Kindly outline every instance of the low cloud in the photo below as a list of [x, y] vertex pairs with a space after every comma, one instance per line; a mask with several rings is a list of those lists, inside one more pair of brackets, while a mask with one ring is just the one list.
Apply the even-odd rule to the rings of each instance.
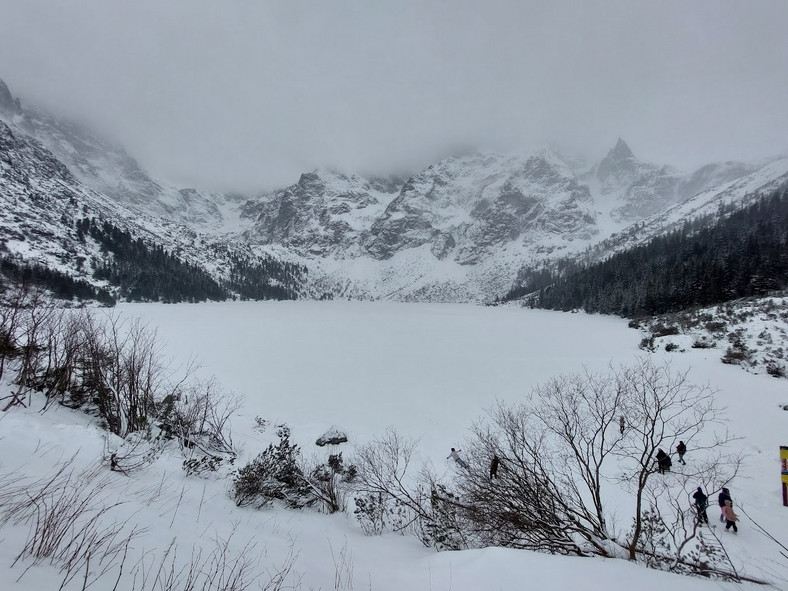
[[461, 147], [523, 152], [551, 141], [601, 156], [621, 135], [642, 158], [687, 167], [718, 159], [755, 159], [788, 150], [788, 49], [782, 29], [788, 18], [788, 3], [781, 1], [545, 2], [440, 0], [362, 3], [346, 1], [262, 2], [247, 0], [169, 0], [32, 2], [0, 1], [0, 75], [22, 100], [56, 113], [81, 117], [118, 139], [155, 176], [183, 185], [250, 191], [293, 183], [301, 172], [321, 165], [376, 174], [418, 169]]

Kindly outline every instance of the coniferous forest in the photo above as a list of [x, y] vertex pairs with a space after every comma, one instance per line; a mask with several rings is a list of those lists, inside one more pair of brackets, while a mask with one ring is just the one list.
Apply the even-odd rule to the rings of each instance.
[[301, 267], [268, 259], [260, 264], [254, 264], [236, 257], [232, 263], [229, 281], [221, 284], [200, 267], [184, 261], [168, 252], [159, 245], [149, 245], [139, 238], [133, 238], [130, 233], [107, 222], [98, 223], [93, 219], [85, 218], [76, 222], [78, 238], [83, 241], [88, 235], [99, 244], [103, 252], [110, 255], [94, 270], [94, 277], [119, 287], [120, 296], [128, 301], [197, 302], [209, 300], [219, 301], [229, 299], [236, 293], [243, 299], [296, 299], [298, 287], [306, 271]]
[[210, 300], [223, 300], [229, 298], [229, 293], [201, 268], [182, 261], [156, 245], [147, 246], [141, 238], [134, 239], [129, 232], [122, 230], [107, 222], [99, 224], [93, 219], [85, 218], [77, 222], [78, 237], [83, 240], [87, 234], [99, 244], [103, 252], [113, 254], [94, 270], [94, 277], [119, 287], [120, 296], [129, 301], [196, 302]]
[[102, 261], [93, 265], [93, 278], [108, 282], [110, 288], [98, 287], [57, 270], [33, 263], [21, 263], [8, 256], [0, 257], [0, 281], [6, 283], [43, 288], [59, 299], [94, 300], [105, 305], [114, 305], [117, 298], [129, 301], [159, 301], [167, 303], [212, 301], [220, 301], [239, 297], [244, 300], [296, 300], [308, 270], [303, 266], [279, 261], [270, 256], [256, 261], [241, 255], [229, 255], [230, 265], [226, 280], [216, 280], [201, 267], [184, 261], [158, 245], [149, 244], [108, 222], [86, 217], [75, 222], [78, 240], [84, 242], [89, 238], [96, 242], [104, 256]]
[[533, 307], [566, 311], [574, 309], [631, 317], [647, 316], [680, 310], [695, 306], [708, 306], [747, 296], [759, 296], [788, 287], [788, 186], [783, 186], [747, 208], [732, 212], [723, 207], [714, 217], [687, 222], [680, 230], [658, 237], [643, 245], [593, 264], [583, 264], [565, 260], [552, 269], [530, 269], [522, 272], [519, 284], [503, 297], [502, 302], [523, 298]]
[[20, 264], [8, 257], [2, 257], [0, 261], [0, 279], [16, 284], [42, 288], [50, 291], [55, 298], [69, 300], [73, 299], [84, 300], [94, 300], [106, 305], [115, 305], [115, 299], [108, 290], [99, 287], [95, 287], [84, 281], [76, 279], [56, 270], [35, 264]]

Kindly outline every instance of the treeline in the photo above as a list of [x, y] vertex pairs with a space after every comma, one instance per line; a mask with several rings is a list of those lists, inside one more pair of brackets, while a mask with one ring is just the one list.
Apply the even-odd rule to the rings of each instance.
[[77, 237], [83, 242], [88, 236], [98, 243], [103, 252], [113, 255], [95, 268], [92, 276], [118, 287], [120, 297], [128, 301], [159, 301], [171, 303], [187, 302], [220, 301], [234, 298], [236, 294], [243, 299], [297, 299], [299, 288], [307, 271], [304, 267], [288, 263], [282, 263], [270, 257], [260, 262], [252, 262], [241, 256], [232, 257], [228, 280], [224, 282], [217, 281], [201, 267], [184, 261], [167, 251], [160, 245], [151, 245], [106, 221], [98, 222], [94, 219], [84, 218], [76, 222]]
[[530, 270], [522, 274], [523, 281], [503, 297], [503, 301], [525, 298], [532, 307], [569, 311], [573, 309], [632, 317], [672, 312], [695, 306], [708, 306], [743, 297], [762, 295], [788, 286], [788, 188], [782, 187], [748, 207], [721, 217], [711, 226], [701, 227], [705, 220], [686, 223], [680, 230], [655, 238], [646, 244], [612, 256], [604, 261], [592, 265], [563, 260], [553, 269]]
[[93, 274], [96, 279], [105, 280], [119, 288], [119, 295], [129, 301], [199, 302], [209, 300], [225, 300], [230, 296], [229, 292], [215, 281], [210, 275], [201, 268], [183, 261], [169, 253], [161, 245], [148, 245], [142, 240], [108, 222], [97, 223], [95, 219], [85, 218], [76, 222], [77, 236], [83, 242], [88, 235], [99, 244], [103, 252], [113, 254], [105, 262], [96, 267]]
[[229, 289], [240, 295], [241, 299], [262, 300], [272, 299], [281, 300], [294, 300], [298, 298], [298, 289], [303, 282], [307, 272], [306, 267], [290, 263], [283, 263], [269, 257], [261, 262], [253, 262], [241, 257], [231, 257], [232, 261], [228, 280], [226, 284]]
[[36, 264], [21, 264], [8, 257], [1, 257], [0, 262], [0, 274], [5, 282], [15, 285], [20, 285], [45, 289], [49, 291], [54, 298], [68, 300], [94, 300], [105, 305], [111, 306], [115, 304], [115, 299], [109, 291], [103, 288], [94, 286], [85, 281], [73, 278], [59, 271]]

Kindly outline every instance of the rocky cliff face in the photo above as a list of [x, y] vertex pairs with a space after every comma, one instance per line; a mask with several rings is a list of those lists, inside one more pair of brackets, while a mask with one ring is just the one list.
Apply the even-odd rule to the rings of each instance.
[[246, 203], [242, 215], [253, 224], [243, 237], [253, 244], [283, 246], [302, 257], [328, 291], [351, 296], [405, 299], [475, 300], [495, 297], [525, 261], [532, 264], [581, 251], [636, 222], [669, 208], [702, 191], [713, 191], [754, 172], [760, 167], [732, 162], [710, 165], [688, 174], [638, 160], [623, 139], [596, 165], [579, 171], [549, 149], [527, 156], [480, 154], [445, 159], [399, 183], [377, 183], [360, 177], [319, 170], [302, 175], [297, 184]]
[[375, 183], [355, 175], [348, 175], [326, 170], [319, 170], [303, 174], [297, 183], [273, 194], [245, 204], [241, 212], [242, 218], [253, 221], [252, 228], [244, 232], [244, 237], [252, 242], [266, 245], [277, 244], [291, 248], [303, 255], [344, 257], [360, 255], [359, 244], [363, 233], [394, 197], [398, 184]]
[[613, 221], [622, 224], [630, 223], [647, 216], [677, 202], [679, 198], [677, 187], [682, 177], [680, 172], [668, 166], [659, 166], [639, 160], [625, 142], [619, 139], [616, 145], [597, 165], [594, 172], [595, 180], [598, 184], [601, 200], [610, 206], [610, 215]]
[[533, 244], [545, 237], [589, 237], [594, 234], [594, 214], [589, 189], [579, 183], [573, 172], [551, 152], [544, 151], [529, 158], [482, 155], [447, 159], [409, 179], [398, 195], [374, 223], [364, 243], [365, 250], [376, 259], [389, 259], [400, 250], [428, 245], [433, 256], [439, 259], [449, 258], [461, 264], [476, 264], [504, 244], [515, 241]]

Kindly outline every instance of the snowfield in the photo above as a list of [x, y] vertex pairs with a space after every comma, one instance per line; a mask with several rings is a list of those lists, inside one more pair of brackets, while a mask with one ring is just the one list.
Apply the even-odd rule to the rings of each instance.
[[[451, 447], [462, 448], [470, 425], [497, 401], [515, 402], [537, 384], [559, 375], [629, 363], [646, 354], [637, 347], [642, 335], [621, 318], [458, 304], [416, 304], [333, 301], [329, 302], [232, 302], [192, 305], [120, 305], [116, 311], [128, 318], [140, 317], [156, 328], [175, 367], [198, 357], [201, 376], [214, 376], [223, 389], [245, 396], [245, 405], [233, 419], [233, 439], [240, 453], [235, 467], [242, 467], [272, 440], [276, 425], [286, 424], [305, 455], [326, 458], [328, 451], [314, 441], [334, 425], [350, 439], [338, 449], [351, 456], [354, 445], [366, 443], [392, 426], [405, 435], [419, 439], [417, 465], [427, 461], [443, 477], [458, 468], [446, 458]], [[23, 478], [48, 479], [64, 461], [94, 487], [93, 497], [100, 506], [124, 502], [107, 513], [107, 521], [141, 527], [124, 569], [127, 575], [137, 563], [150, 574], [177, 554], [168, 548], [175, 540], [179, 565], [190, 560], [206, 571], [223, 562], [247, 566], [257, 579], [251, 589], [343, 589], [457, 591], [539, 589], [673, 591], [756, 588], [754, 584], [723, 583], [659, 572], [624, 560], [572, 558], [499, 548], [439, 553], [422, 546], [414, 536], [364, 536], [352, 514], [325, 515], [313, 510], [237, 508], [228, 494], [228, 467], [207, 478], [186, 475], [178, 449], [167, 449], [154, 462], [127, 475], [109, 471], [107, 457], [121, 443], [101, 430], [93, 416], [59, 407], [40, 414], [40, 399], [29, 409], [16, 408], [0, 415], [0, 498]], [[649, 354], [657, 363], [668, 358], [677, 372], [688, 368], [691, 382], [714, 388], [720, 406], [726, 406], [730, 430], [743, 438], [736, 443], [746, 455], [743, 473], [729, 487], [741, 519], [738, 534], [719, 535], [740, 574], [770, 581], [777, 589], [788, 589], [788, 556], [756, 524], [788, 547], [788, 508], [781, 505], [779, 445], [788, 445], [788, 413], [778, 406], [788, 403], [788, 382], [720, 363], [720, 350], [688, 349], [683, 353], [659, 351]], [[0, 528], [0, 578], [2, 590], [30, 591], [59, 588], [64, 574], [47, 562], [33, 566], [29, 557], [14, 562], [26, 543], [29, 526], [11, 521]], [[77, 572], [66, 589], [112, 590], [118, 575], [115, 569], [90, 585], [90, 577]], [[117, 590], [150, 589], [151, 575], [147, 583], [121, 576]], [[709, 518], [717, 520], [716, 495], [710, 495]], [[623, 535], [630, 526], [623, 518], [617, 525]], [[228, 553], [216, 554], [217, 543]], [[13, 387], [3, 381], [3, 393]]]

